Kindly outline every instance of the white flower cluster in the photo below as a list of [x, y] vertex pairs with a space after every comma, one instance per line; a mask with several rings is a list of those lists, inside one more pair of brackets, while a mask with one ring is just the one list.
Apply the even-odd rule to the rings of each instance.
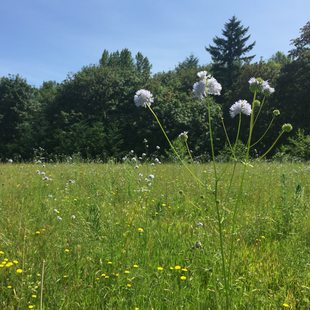
[[134, 97], [134, 102], [137, 107], [141, 107], [140, 106], [147, 108], [146, 107], [151, 105], [154, 101], [152, 93], [150, 91], [143, 89], [137, 91]]
[[183, 131], [185, 132], [181, 132], [178, 137], [182, 140], [185, 141], [189, 140], [188, 139], [188, 131]]
[[261, 92], [266, 96], [268, 96], [275, 92], [275, 89], [270, 86], [268, 81], [264, 81], [263, 79], [259, 78], [252, 77], [249, 81], [250, 89], [253, 92]]
[[200, 81], [194, 83], [193, 88], [193, 96], [201, 100], [206, 96], [206, 92], [211, 95], [220, 95], [222, 88], [221, 84], [213, 77], [209, 75], [208, 75], [207, 71], [201, 71], [197, 73], [198, 78], [199, 77]]
[[250, 115], [252, 111], [251, 109], [251, 105], [245, 100], [240, 100], [236, 102], [230, 107], [230, 111], [229, 112], [232, 118], [233, 118], [241, 113], [242, 113], [249, 116]]

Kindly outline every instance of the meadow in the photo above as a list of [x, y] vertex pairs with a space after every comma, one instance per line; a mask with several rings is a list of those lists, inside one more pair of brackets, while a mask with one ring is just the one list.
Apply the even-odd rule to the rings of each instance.
[[[214, 178], [212, 164], [190, 164], [190, 170], [207, 185], [199, 185], [181, 165], [174, 164], [126, 163], [122, 164], [66, 163], [60, 164], [1, 164], [0, 172], [0, 309], [223, 309], [225, 303], [218, 230], [214, 200], [210, 184]], [[310, 165], [301, 163], [274, 163], [254, 162], [246, 174], [241, 200], [238, 205], [237, 226], [234, 235], [236, 246], [232, 261], [232, 304], [234, 309], [310, 309], [310, 210], [309, 205]], [[232, 187], [227, 193], [233, 164], [217, 163], [220, 176], [219, 189], [223, 229], [224, 251], [228, 251], [231, 213], [238, 189], [242, 164], [238, 164]]]

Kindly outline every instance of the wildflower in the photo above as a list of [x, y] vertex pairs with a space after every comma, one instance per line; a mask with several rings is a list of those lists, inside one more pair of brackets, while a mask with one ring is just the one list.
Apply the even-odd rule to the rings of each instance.
[[139, 268], [139, 265], [135, 264], [134, 263], [133, 268]]
[[35, 233], [36, 235], [40, 235], [42, 233], [40, 231], [36, 231]]
[[197, 222], [196, 225], [198, 227], [203, 227], [205, 225], [201, 222]]
[[139, 233], [143, 233], [144, 231], [144, 229], [140, 227], [137, 229]]
[[151, 174], [147, 177], [152, 180], [153, 179], [156, 177], [152, 174]]
[[292, 131], [293, 128], [291, 124], [287, 123], [286, 123], [282, 125], [282, 129], [284, 132], [288, 132]]
[[183, 141], [184, 141], [184, 142], [188, 140], [188, 131], [183, 131], [185, 132], [180, 133], [178, 137]]
[[208, 94], [213, 95], [220, 95], [222, 88], [221, 84], [213, 77], [212, 77], [207, 80]]
[[18, 263], [18, 261], [17, 260], [13, 260], [13, 263], [17, 265]]
[[163, 271], [164, 268], [160, 266], [158, 266], [157, 269], [159, 271]]
[[242, 113], [249, 116], [250, 115], [252, 111], [251, 109], [251, 105], [245, 100], [240, 100], [236, 102], [230, 107], [230, 114], [232, 118], [233, 118], [240, 113]]
[[129, 288], [133, 287], [132, 286], [132, 284], [128, 283], [127, 286]]
[[62, 217], [58, 216], [57, 215], [57, 219], [59, 222], [62, 221]]
[[193, 86], [193, 93], [194, 97], [199, 98], [197, 99], [202, 100], [206, 95], [206, 89], [207, 81], [208, 80], [204, 79], [197, 82], [195, 82]]
[[176, 270], [180, 270], [181, 268], [181, 266], [177, 265], [173, 268]]
[[64, 251], [65, 253], [69, 253], [70, 251], [70, 250], [66, 248]]
[[160, 150], [160, 146], [157, 145], [156, 148], [158, 150]]
[[12, 289], [12, 286], [10, 285], [8, 285], [7, 288]]
[[108, 265], [112, 265], [113, 263], [110, 261], [107, 262]]
[[75, 214], [74, 216], [73, 214], [71, 217], [72, 220], [75, 220], [76, 218]]
[[198, 76], [200, 80], [203, 80], [209, 77], [208, 73], [206, 72], [208, 71], [201, 71], [197, 73], [197, 77]]
[[34, 307], [34, 305], [28, 305], [28, 309], [33, 309]]
[[54, 208], [54, 212], [57, 214], [61, 213], [60, 212], [59, 210], [55, 209]]
[[283, 303], [283, 307], [286, 308], [290, 308], [289, 304], [285, 303]]
[[5, 267], [9, 267], [13, 266], [13, 262], [7, 262], [5, 266]]
[[250, 85], [250, 91], [254, 93], [255, 92], [261, 92], [263, 87], [262, 85], [264, 81], [260, 78], [255, 78], [253, 77], [248, 81]]
[[263, 81], [262, 84], [262, 90], [264, 95], [267, 96], [272, 95], [270, 94], [274, 93], [275, 89], [270, 86], [268, 82], [269, 81]]
[[22, 273], [23, 271], [23, 270], [19, 268], [19, 269], [16, 270], [17, 273]]
[[129, 270], [125, 270], [124, 272], [125, 274], [129, 274], [131, 272]]
[[189, 271], [188, 270], [187, 268], [182, 268], [181, 270], [185, 272]]
[[183, 276], [180, 277], [181, 280], [184, 281], [188, 278], [187, 277], [183, 275]]
[[4, 251], [0, 251], [0, 255], [4, 255]]
[[13, 160], [12, 159], [8, 159], [8, 163], [13, 163]]
[[134, 97], [134, 101], [136, 106], [139, 107], [141, 106], [146, 108], [146, 107], [151, 105], [153, 102], [154, 101], [153, 96], [151, 92], [147, 90], [142, 89], [137, 91]]
[[37, 299], [37, 295], [34, 294], [30, 296], [35, 299], [36, 297]]

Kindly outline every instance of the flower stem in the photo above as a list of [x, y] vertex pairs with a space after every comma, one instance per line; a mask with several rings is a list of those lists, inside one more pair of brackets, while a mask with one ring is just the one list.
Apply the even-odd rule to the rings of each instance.
[[250, 122], [249, 135], [247, 145], [246, 157], [246, 161], [248, 161], [249, 157], [250, 147], [251, 143], [252, 135], [254, 124], [254, 103], [256, 99], [256, 91], [255, 91], [253, 96], [252, 107], [252, 112], [250, 118]]
[[265, 136], [271, 127], [275, 118], [275, 116], [273, 116], [273, 117], [264, 133], [263, 134], [257, 141], [250, 146], [251, 148], [259, 143]]
[[153, 115], [157, 122], [168, 143], [176, 156], [180, 161], [182, 164], [191, 175], [201, 186], [205, 186], [205, 185], [190, 169], [185, 163], [182, 159], [173, 145], [171, 141], [165, 131], [159, 119], [156, 114], [153, 110], [150, 105], [147, 105], [147, 106]]
[[228, 285], [226, 271], [226, 267], [224, 251], [223, 233], [222, 220], [220, 209], [218, 197], [218, 183], [217, 170], [215, 160], [213, 137], [211, 118], [211, 109], [210, 102], [208, 102], [208, 116], [209, 130], [211, 149], [213, 166], [215, 179], [215, 186], [214, 195], [216, 210], [218, 226], [220, 243], [220, 248], [222, 264], [222, 268], [224, 284], [225, 289], [226, 305], [226, 309], [230, 309], [229, 290], [230, 290]]
[[254, 121], [253, 126], [254, 127], [257, 121], [263, 106], [265, 102], [266, 96], [264, 96], [264, 97], [261, 104], [258, 112], [256, 116]]
[[187, 141], [188, 140], [185, 140], [185, 144], [187, 149], [187, 151], [190, 157], [191, 161], [192, 162], [193, 162], [193, 158], [190, 151]]
[[267, 151], [257, 159], [261, 159], [263, 158], [270, 152], [281, 137], [283, 135], [284, 131], [282, 130], [276, 139]]

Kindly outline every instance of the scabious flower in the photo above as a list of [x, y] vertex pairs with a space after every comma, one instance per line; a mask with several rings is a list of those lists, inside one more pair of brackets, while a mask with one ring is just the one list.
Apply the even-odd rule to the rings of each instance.
[[141, 107], [140, 106], [147, 108], [146, 107], [151, 105], [154, 101], [154, 99], [152, 94], [150, 91], [143, 89], [137, 91], [134, 97], [134, 102], [137, 107]]
[[211, 95], [220, 95], [222, 88], [221, 84], [213, 77], [209, 75], [208, 75], [207, 71], [201, 71], [197, 73], [198, 78], [199, 77], [200, 81], [194, 83], [193, 88], [193, 96], [201, 100], [206, 96], [206, 92]]
[[252, 111], [251, 110], [251, 105], [245, 100], [240, 100], [236, 102], [230, 107], [230, 111], [229, 112], [231, 117], [233, 118], [240, 113], [242, 113], [249, 116], [250, 115]]
[[193, 93], [194, 97], [195, 97], [201, 100], [206, 96], [206, 90], [207, 80], [205, 79], [203, 79], [198, 82], [195, 82], [193, 86]]
[[262, 84], [264, 81], [260, 78], [251, 77], [249, 81], [248, 82], [250, 86], [249, 87], [251, 92], [261, 92], [262, 90]]
[[208, 75], [207, 71], [201, 71], [197, 73], [197, 77], [198, 76], [200, 80], [203, 80], [209, 77], [211, 75]]
[[178, 137], [182, 140], [185, 141], [189, 140], [188, 139], [188, 131], [183, 131], [185, 132], [180, 133]]
[[220, 95], [221, 93], [222, 87], [220, 83], [213, 77], [212, 77], [207, 80], [208, 94], [215, 95]]
[[272, 95], [270, 94], [274, 93], [275, 89], [270, 86], [268, 82], [269, 81], [263, 81], [262, 84], [262, 90], [264, 95], [267, 96]]

